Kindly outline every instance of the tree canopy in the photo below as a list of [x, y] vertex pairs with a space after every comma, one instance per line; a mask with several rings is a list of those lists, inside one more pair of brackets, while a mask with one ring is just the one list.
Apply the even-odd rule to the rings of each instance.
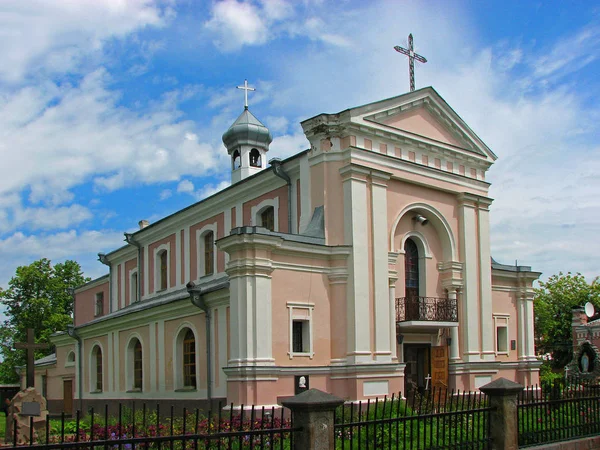
[[598, 278], [589, 284], [582, 275], [578, 273], [574, 275], [569, 272], [565, 276], [562, 272], [551, 277], [545, 282], [540, 282], [540, 287], [535, 290], [534, 304], [535, 312], [535, 331], [536, 345], [538, 354], [551, 354], [551, 366], [555, 368], [563, 368], [572, 360], [573, 352], [572, 331], [571, 327], [572, 317], [572, 309], [579, 306], [583, 307], [588, 301], [595, 305], [596, 310], [600, 309], [600, 285]]
[[[70, 290], [89, 281], [83, 275], [79, 264], [71, 260], [52, 265], [50, 260], [44, 258], [25, 266], [18, 267], [15, 274], [9, 282], [7, 290], [0, 288], [0, 303], [6, 307], [6, 318], [0, 331], [0, 349], [3, 360], [0, 364], [0, 382], [14, 382], [19, 379], [14, 367], [25, 365], [25, 351], [14, 351], [14, 343], [25, 342], [28, 328], [34, 328], [36, 343], [49, 343], [49, 336], [58, 331], [64, 331], [72, 323], [73, 299]], [[36, 359], [52, 353], [52, 349], [36, 351]]]

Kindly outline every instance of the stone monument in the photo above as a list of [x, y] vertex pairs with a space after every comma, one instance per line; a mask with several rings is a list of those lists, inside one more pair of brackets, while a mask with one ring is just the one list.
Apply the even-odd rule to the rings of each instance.
[[34, 387], [29, 387], [16, 394], [11, 403], [7, 417], [6, 443], [14, 443], [16, 426], [16, 445], [21, 445], [30, 444], [30, 436], [34, 436], [32, 444], [44, 438], [43, 433], [45, 432], [48, 413], [46, 404], [46, 400]]

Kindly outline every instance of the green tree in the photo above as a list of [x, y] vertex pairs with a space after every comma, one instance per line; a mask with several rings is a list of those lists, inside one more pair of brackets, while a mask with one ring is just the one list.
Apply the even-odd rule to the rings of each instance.
[[[19, 380], [14, 368], [25, 364], [25, 351], [14, 351], [14, 343], [26, 341], [27, 328], [34, 328], [37, 343], [49, 343], [49, 336], [58, 331], [64, 331], [68, 325], [72, 323], [73, 301], [70, 289], [81, 285], [88, 281], [83, 275], [79, 263], [69, 260], [52, 266], [51, 261], [47, 259], [41, 259], [26, 266], [19, 266], [10, 281], [8, 289], [0, 289], [0, 303], [6, 307], [5, 314], [7, 318], [3, 323], [0, 332], [0, 351], [4, 359], [0, 365], [0, 382], [13, 382]], [[52, 353], [52, 349], [36, 351], [36, 359]]]
[[572, 319], [572, 309], [579, 306], [583, 307], [587, 302], [592, 302], [598, 311], [600, 304], [600, 284], [597, 279], [589, 284], [580, 273], [573, 275], [569, 272], [565, 276], [562, 272], [551, 277], [545, 282], [540, 282], [540, 287], [535, 290], [534, 304], [535, 312], [535, 333], [536, 345], [538, 354], [552, 354], [551, 367], [561, 369], [571, 361], [573, 354], [573, 347], [571, 323]]

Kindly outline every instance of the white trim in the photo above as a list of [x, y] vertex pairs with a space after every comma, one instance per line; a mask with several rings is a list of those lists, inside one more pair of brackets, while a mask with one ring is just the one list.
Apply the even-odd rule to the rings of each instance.
[[199, 391], [200, 381], [199, 370], [200, 366], [199, 361], [199, 336], [195, 326], [190, 322], [184, 321], [179, 326], [174, 334], [173, 345], [173, 358], [174, 362], [173, 367], [173, 386], [174, 390], [187, 388], [184, 384], [184, 374], [182, 369], [183, 359], [183, 329], [189, 329], [193, 332], [195, 341], [196, 375], [196, 391]]
[[165, 320], [160, 320], [155, 323], [158, 329], [157, 333], [158, 339], [158, 377], [156, 389], [153, 385], [152, 389], [155, 389], [160, 392], [166, 392], [166, 384], [165, 380], [166, 376], [165, 351]]
[[148, 328], [149, 343], [148, 347], [149, 353], [150, 385], [150, 391], [155, 393], [157, 384], [156, 375], [157, 350], [156, 347], [156, 321], [151, 321], [147, 324]]
[[[170, 257], [171, 255], [170, 242], [162, 244], [155, 248], [153, 252], [154, 266], [154, 294], [160, 292], [169, 290], [171, 285], [170, 281]], [[166, 259], [167, 263], [166, 272], [167, 277], [166, 284], [166, 289], [159, 289], [162, 283], [160, 262], [159, 255], [162, 251], [166, 251]]]
[[127, 343], [125, 347], [125, 391], [132, 391], [134, 388], [133, 384], [134, 380], [134, 349], [132, 346], [132, 342], [135, 338], [140, 342], [142, 349], [142, 383], [141, 392], [145, 392], [146, 378], [146, 372], [144, 369], [144, 350], [145, 346], [140, 334], [136, 332], [131, 332], [127, 338]]
[[[288, 354], [290, 359], [301, 356], [307, 356], [312, 360], [314, 356], [313, 319], [314, 303], [287, 302], [288, 314], [289, 322], [288, 320], [289, 336], [289, 349]], [[308, 342], [308, 352], [293, 352], [293, 321], [303, 321], [308, 322], [308, 330], [307, 334]], [[298, 310], [303, 310], [308, 312], [308, 314], [294, 314]]]
[[144, 264], [143, 268], [144, 280], [144, 297], [148, 297], [150, 295], [149, 290], [149, 246], [145, 244], [144, 249]]
[[260, 218], [260, 214], [268, 207], [273, 207], [274, 211], [274, 230], [272, 231], [279, 232], [279, 222], [278, 218], [279, 214], [279, 198], [278, 196], [272, 199], [266, 199], [251, 208], [251, 226], [263, 226]]
[[[218, 238], [217, 229], [217, 222], [209, 224], [196, 231], [196, 240], [197, 262], [197, 273], [195, 274], [196, 280], [205, 277], [208, 279], [211, 277], [215, 277], [218, 271], [217, 268], [217, 249], [216, 242]], [[205, 248], [204, 237], [209, 232], [213, 232], [213, 272], [210, 274], [206, 274], [204, 255]]]

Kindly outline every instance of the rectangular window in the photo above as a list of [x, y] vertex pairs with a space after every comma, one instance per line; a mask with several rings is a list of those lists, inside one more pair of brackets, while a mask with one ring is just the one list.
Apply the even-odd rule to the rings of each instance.
[[262, 227], [266, 228], [271, 231], [275, 231], [274, 212], [274, 208], [272, 207], [267, 207], [261, 214], [261, 223]]
[[292, 333], [293, 337], [292, 347], [294, 353], [310, 353], [309, 320], [293, 320], [293, 329]]
[[95, 315], [96, 317], [101, 316], [103, 315], [104, 309], [104, 294], [103, 292], [99, 292], [95, 294]]
[[496, 329], [497, 353], [508, 353], [508, 328], [504, 326], [498, 326]]
[[493, 316], [496, 336], [496, 354], [503, 354], [508, 355], [509, 351], [509, 322], [510, 314], [494, 314]]

